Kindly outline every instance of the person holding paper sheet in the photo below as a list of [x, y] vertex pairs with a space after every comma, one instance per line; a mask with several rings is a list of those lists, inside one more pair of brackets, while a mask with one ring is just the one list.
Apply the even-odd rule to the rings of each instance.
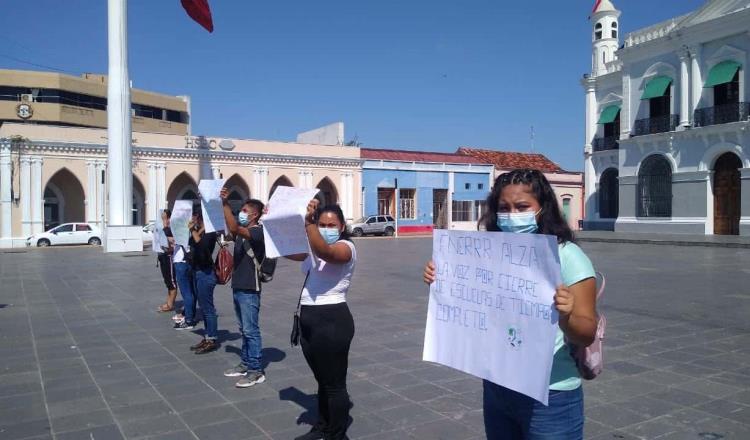
[[[584, 411], [581, 379], [567, 343], [589, 346], [594, 340], [597, 327], [595, 271], [590, 260], [574, 242], [573, 234], [562, 215], [553, 189], [543, 174], [539, 170], [518, 169], [498, 176], [487, 199], [485, 213], [478, 223], [481, 230], [521, 233], [537, 233], [556, 236], [558, 240], [563, 285], [558, 287], [554, 299], [559, 318], [550, 383], [549, 406], [545, 406], [532, 398], [484, 380], [484, 414], [486, 435], [489, 440], [579, 440], [583, 438]], [[425, 267], [423, 278], [430, 285], [435, 279], [435, 267], [431, 261]]]
[[167, 290], [167, 295], [166, 302], [156, 310], [161, 313], [165, 313], [173, 311], [177, 293], [175, 279], [175, 274], [174, 265], [172, 259], [172, 254], [174, 243], [174, 239], [170, 227], [170, 220], [171, 212], [168, 208], [161, 212], [161, 220], [163, 227], [162, 231], [167, 240], [166, 247], [162, 245], [162, 251], [158, 253], [157, 261]]
[[191, 235], [189, 242], [195, 283], [195, 292], [204, 318], [204, 337], [202, 341], [189, 348], [197, 354], [205, 354], [216, 350], [220, 347], [217, 340], [218, 328], [218, 320], [213, 298], [214, 289], [217, 283], [214, 267], [213, 254], [217, 239], [216, 232], [206, 233], [201, 212], [199, 207], [188, 224]]
[[318, 208], [318, 201], [314, 199], [308, 205], [305, 226], [312, 255], [300, 254], [286, 257], [296, 261], [303, 261], [302, 270], [308, 274], [301, 295], [300, 321], [302, 350], [318, 384], [318, 404], [319, 420], [308, 433], [294, 440], [313, 440], [317, 439], [336, 440], [345, 439], [351, 404], [346, 386], [349, 348], [354, 334], [354, 321], [346, 302], [346, 295], [349, 289], [356, 262], [356, 250], [347, 233], [344, 215], [338, 204]]
[[224, 375], [228, 377], [241, 377], [235, 385], [239, 388], [246, 388], [264, 382], [266, 378], [262, 363], [262, 341], [259, 326], [259, 316], [262, 284], [258, 275], [258, 266], [265, 256], [265, 250], [263, 230], [258, 221], [264, 210], [264, 203], [255, 199], [246, 199], [236, 219], [228, 202], [229, 191], [224, 187], [219, 194], [223, 204], [224, 220], [234, 240], [232, 286], [234, 307], [242, 337], [241, 361], [237, 366], [225, 371]]

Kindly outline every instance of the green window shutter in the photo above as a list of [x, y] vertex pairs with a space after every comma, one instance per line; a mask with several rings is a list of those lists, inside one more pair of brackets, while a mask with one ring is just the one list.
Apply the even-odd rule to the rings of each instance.
[[714, 86], [731, 82], [738, 70], [740, 69], [741, 65], [735, 61], [729, 60], [716, 64], [710, 71], [704, 87], [714, 87]]
[[665, 76], [656, 76], [649, 81], [644, 88], [644, 92], [641, 99], [649, 99], [664, 96], [672, 82], [672, 78]]
[[614, 122], [618, 115], [620, 111], [621, 107], [618, 105], [610, 105], [605, 108], [601, 113], [600, 117], [597, 124], [603, 124], [610, 123]]

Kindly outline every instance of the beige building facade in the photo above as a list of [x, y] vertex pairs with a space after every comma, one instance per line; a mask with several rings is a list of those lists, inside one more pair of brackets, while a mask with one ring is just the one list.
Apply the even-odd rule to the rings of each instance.
[[[107, 128], [107, 77], [99, 74], [84, 74], [80, 77], [57, 73], [32, 71], [0, 69], [0, 123], [11, 122], [30, 124], [51, 124], [65, 126], [103, 128]], [[131, 120], [133, 132], [153, 132], [183, 135], [190, 134], [190, 99], [186, 96], [171, 96], [133, 88], [131, 92], [132, 101], [131, 110]]]
[[[231, 203], [237, 208], [244, 199], [251, 197], [266, 202], [277, 185], [320, 189], [320, 198], [327, 203], [339, 203], [348, 220], [361, 213], [361, 161], [359, 148], [295, 143], [133, 132], [133, 224], [141, 225], [155, 220], [162, 209], [172, 207], [176, 199], [197, 200], [198, 183], [201, 179], [224, 178], [230, 190]], [[0, 128], [0, 246], [5, 247], [24, 246], [27, 237], [65, 222], [85, 222], [102, 227], [107, 222], [107, 158], [106, 129], [10, 123], [6, 122]]]

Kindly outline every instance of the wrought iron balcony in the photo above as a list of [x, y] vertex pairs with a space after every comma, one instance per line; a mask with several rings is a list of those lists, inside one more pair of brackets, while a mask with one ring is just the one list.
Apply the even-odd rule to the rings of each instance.
[[750, 113], [750, 103], [739, 102], [735, 103], [697, 109], [694, 114], [694, 127], [700, 127], [748, 120]]
[[634, 136], [638, 136], [659, 133], [674, 131], [679, 124], [679, 115], [667, 115], [661, 116], [637, 120], [635, 122]]
[[610, 150], [619, 149], [619, 136], [608, 136], [606, 137], [600, 137], [594, 139], [592, 144], [594, 152], [605, 151]]

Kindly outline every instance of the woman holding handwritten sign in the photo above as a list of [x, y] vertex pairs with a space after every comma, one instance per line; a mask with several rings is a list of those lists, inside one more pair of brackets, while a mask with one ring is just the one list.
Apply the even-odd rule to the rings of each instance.
[[[517, 233], [536, 233], [557, 236], [563, 284], [558, 287], [554, 299], [554, 305], [559, 315], [559, 326], [555, 343], [549, 395], [549, 407], [529, 397], [488, 381], [484, 380], [484, 416], [487, 438], [491, 440], [578, 440], [583, 438], [583, 394], [580, 376], [568, 344], [587, 346], [593, 343], [597, 327], [595, 271], [589, 259], [574, 242], [573, 234], [562, 215], [553, 188], [539, 170], [520, 169], [499, 175], [486, 202], [486, 212], [480, 220], [479, 229]], [[435, 281], [435, 265], [429, 261], [424, 270], [424, 281], [429, 284]]]

